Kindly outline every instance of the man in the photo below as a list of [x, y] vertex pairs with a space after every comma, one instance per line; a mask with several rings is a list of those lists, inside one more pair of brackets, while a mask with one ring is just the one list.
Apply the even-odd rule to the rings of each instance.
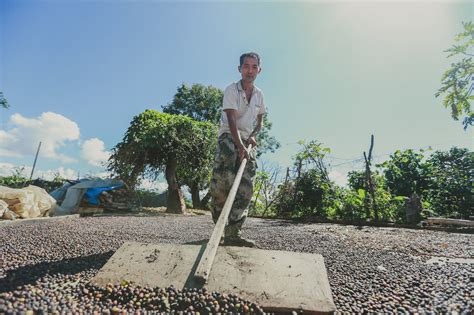
[[[253, 52], [243, 54], [240, 58], [238, 69], [241, 74], [241, 80], [228, 86], [225, 90], [223, 101], [223, 112], [221, 117], [218, 142], [210, 188], [212, 199], [212, 213], [214, 222], [216, 223], [226, 200], [241, 162], [244, 158], [248, 159], [228, 220], [224, 235], [224, 245], [255, 247], [254, 241], [243, 238], [241, 234], [241, 229], [248, 213], [248, 207], [253, 194], [253, 183], [256, 172], [256, 136], [262, 126], [263, 116], [266, 110], [262, 91], [254, 85], [255, 79], [261, 71], [259, 55]], [[249, 144], [252, 146], [250, 150], [246, 150]]]

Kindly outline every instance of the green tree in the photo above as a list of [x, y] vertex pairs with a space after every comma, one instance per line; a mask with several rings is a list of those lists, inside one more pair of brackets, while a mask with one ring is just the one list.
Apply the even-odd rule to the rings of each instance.
[[4, 96], [3, 92], [0, 92], [0, 107], [2, 107], [8, 109], [10, 106], [7, 100]]
[[[221, 90], [212, 86], [205, 86], [201, 84], [194, 84], [190, 87], [182, 83], [177, 90], [171, 103], [162, 107], [164, 113], [184, 115], [190, 117], [196, 121], [209, 122], [217, 124], [220, 118], [223, 95]], [[179, 175], [185, 185], [189, 187], [191, 193], [193, 208], [202, 208], [206, 206], [201, 203], [199, 192], [209, 187], [210, 178], [212, 171], [212, 159], [208, 164], [192, 172], [184, 172]], [[203, 147], [203, 155], [208, 156], [213, 155], [215, 151], [215, 147]]]
[[117, 175], [131, 187], [136, 187], [142, 178], [147, 177], [156, 178], [160, 173], [164, 173], [168, 184], [168, 191], [167, 212], [182, 213], [185, 209], [185, 204], [181, 187], [183, 183], [183, 178], [192, 178], [191, 173], [198, 173], [208, 166], [213, 157], [213, 148], [215, 147], [216, 127], [210, 123], [196, 121], [188, 117], [180, 115], [172, 115], [152, 110], [148, 110], [134, 117], [122, 141], [114, 147], [108, 165], [108, 170]]
[[268, 117], [268, 114], [265, 114], [263, 120], [263, 125], [261, 131], [257, 134], [257, 138], [256, 138], [258, 146], [257, 149], [257, 158], [261, 156], [262, 154], [270, 152], [270, 153], [274, 153], [281, 145], [278, 140], [274, 137], [270, 135], [270, 131], [273, 125], [273, 124]]
[[217, 124], [220, 118], [222, 105], [223, 93], [221, 90], [212, 86], [205, 86], [201, 84], [194, 84], [190, 87], [184, 84], [180, 85], [177, 90], [177, 91], [171, 103], [162, 107], [164, 113], [185, 115], [194, 119], [194, 120], [211, 122]]
[[429, 182], [428, 199], [431, 209], [439, 215], [468, 219], [470, 216], [474, 215], [474, 152], [464, 148], [453, 147], [448, 152], [436, 151], [427, 161], [428, 167], [426, 173], [430, 180]]
[[293, 178], [287, 178], [284, 183], [280, 185], [276, 205], [277, 208], [280, 213], [290, 213], [298, 215], [311, 215], [324, 216], [331, 215], [339, 205], [339, 202], [335, 185], [330, 181], [326, 164], [324, 159], [326, 155], [330, 150], [314, 139], [308, 143], [301, 141], [299, 143], [302, 147], [296, 155], [294, 163], [294, 174]]
[[425, 170], [426, 166], [423, 162], [423, 150], [418, 153], [411, 149], [408, 149], [403, 151], [398, 150], [394, 152], [394, 154], [390, 155], [390, 159], [379, 165], [378, 166], [383, 168], [387, 187], [393, 195], [410, 197], [415, 192], [418, 196], [422, 196], [427, 187], [427, 179], [425, 175]]
[[187, 157], [190, 167], [178, 169], [178, 176], [183, 184], [189, 187], [192, 201], [192, 207], [195, 209], [203, 208], [207, 205], [203, 204], [199, 195], [200, 191], [209, 187], [210, 179], [212, 172], [214, 155], [215, 155], [217, 129], [213, 125], [214, 131], [211, 135], [211, 138], [207, 139], [202, 143], [194, 148], [195, 153]]
[[303, 172], [296, 182], [295, 186], [296, 194], [296, 203], [298, 210], [305, 214], [309, 215], [326, 216], [326, 200], [331, 191], [331, 182], [327, 181], [320, 171], [313, 168]]
[[326, 181], [329, 182], [327, 167], [324, 159], [326, 155], [331, 152], [330, 148], [326, 148], [322, 146], [322, 143], [320, 143], [316, 140], [313, 140], [306, 144], [305, 141], [300, 141], [298, 142], [302, 147], [295, 157], [295, 165], [299, 171], [304, 168], [309, 169], [313, 168], [317, 170], [322, 178]]
[[[205, 86], [201, 84], [193, 84], [190, 88], [183, 83], [178, 89], [171, 103], [163, 107], [163, 112], [173, 114], [180, 114], [188, 116], [199, 121], [206, 121], [211, 122], [217, 125], [219, 124], [222, 111], [222, 105], [223, 93], [220, 89], [210, 86]], [[280, 147], [280, 143], [269, 133], [273, 125], [267, 115], [265, 114], [262, 129], [257, 136], [257, 157], [260, 157], [263, 153], [270, 152], [274, 152]]]
[[[347, 175], [348, 180], [348, 184], [351, 189], [356, 191], [360, 189], [364, 189], [365, 191], [366, 172], [363, 170], [352, 170], [354, 171], [349, 171]], [[376, 187], [385, 187], [386, 185], [384, 177], [377, 171], [373, 171], [371, 175], [374, 181], [374, 183]]]
[[451, 67], [442, 75], [442, 86], [435, 95], [437, 97], [444, 93], [443, 105], [447, 108], [450, 108], [453, 119], [457, 120], [464, 115], [463, 124], [465, 129], [474, 124], [474, 113], [471, 109], [471, 103], [474, 98], [474, 95], [471, 95], [474, 87], [474, 62], [472, 57], [474, 57], [474, 24], [471, 20], [470, 22], [463, 22], [464, 31], [456, 35], [455, 42], [460, 44], [455, 44], [445, 52], [449, 53], [448, 58], [455, 56], [462, 56], [461, 60], [451, 64]]

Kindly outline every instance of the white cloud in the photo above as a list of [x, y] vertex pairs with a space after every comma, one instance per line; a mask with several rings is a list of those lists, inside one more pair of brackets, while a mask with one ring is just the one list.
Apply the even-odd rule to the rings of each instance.
[[59, 160], [64, 163], [68, 163], [75, 162], [75, 159], [63, 154], [57, 152], [60, 148], [64, 146], [66, 141], [73, 141], [79, 139], [80, 133], [78, 125], [73, 121], [59, 114], [51, 112], [46, 112], [35, 118], [27, 118], [18, 113], [14, 114], [10, 117], [10, 123], [14, 126], [9, 130], [0, 130], [0, 156], [21, 157], [35, 154], [40, 141], [42, 142], [40, 152], [40, 156]]
[[[20, 166], [9, 163], [4, 163], [0, 162], [0, 176], [11, 176], [15, 174], [15, 170], [21, 170], [22, 167]], [[23, 172], [21, 174], [22, 176], [26, 176], [26, 173], [24, 169]]]
[[57, 176], [64, 179], [77, 179], [78, 175], [77, 171], [69, 168], [60, 167], [56, 169], [45, 170], [47, 171], [38, 170], [37, 173], [35, 170], [34, 178], [41, 178], [45, 180], [52, 180]]
[[5, 147], [9, 144], [15, 142], [16, 140], [15, 136], [12, 135], [2, 130], [0, 130], [0, 156], [16, 157], [20, 157], [21, 156], [17, 153], [16, 153], [4, 148]]
[[[77, 171], [69, 168], [59, 167], [60, 168], [45, 170], [35, 170], [33, 175], [33, 179], [39, 178], [47, 180], [53, 180], [57, 176], [66, 179], [77, 179], [78, 175]], [[0, 176], [10, 176], [14, 175], [17, 171], [21, 171], [20, 176], [27, 178], [30, 176], [32, 168], [31, 166], [19, 165], [8, 163], [0, 163]]]
[[96, 166], [102, 166], [108, 159], [110, 155], [110, 152], [105, 150], [104, 142], [97, 138], [93, 138], [85, 141], [82, 145], [81, 152], [81, 156], [90, 164]]

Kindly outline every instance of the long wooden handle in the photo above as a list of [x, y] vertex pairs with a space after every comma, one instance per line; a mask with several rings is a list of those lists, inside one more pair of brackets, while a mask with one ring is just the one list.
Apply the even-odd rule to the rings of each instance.
[[[203, 284], [207, 281], [217, 250], [219, 244], [226, 225], [241, 179], [247, 162], [246, 157], [242, 161], [231, 188], [218, 220], [213, 231], [209, 241], [198, 265], [194, 275], [196, 280]], [[252, 145], [249, 145], [247, 150], [249, 151]]]

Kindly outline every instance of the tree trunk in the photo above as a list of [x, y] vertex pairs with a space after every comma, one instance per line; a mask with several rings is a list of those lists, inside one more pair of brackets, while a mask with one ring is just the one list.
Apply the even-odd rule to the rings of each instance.
[[201, 205], [203, 209], [205, 209], [210, 210], [210, 206], [209, 204], [211, 197], [210, 189], [206, 194], [201, 201]]
[[192, 199], [193, 207], [195, 209], [200, 209], [201, 207], [201, 203], [199, 193], [199, 186], [198, 182], [193, 182], [190, 187]]
[[179, 186], [176, 178], [176, 174], [177, 162], [176, 158], [172, 157], [167, 162], [165, 174], [168, 185], [168, 193], [167, 208], [166, 212], [171, 213], [185, 214], [186, 206], [184, 200], [184, 196]]
[[[297, 192], [296, 187], [300, 178], [302, 165], [302, 160], [300, 160], [298, 161], [297, 172], [297, 177], [294, 183], [295, 183], [294, 185], [293, 200], [293, 206], [295, 206], [297, 197]], [[295, 209], [291, 210], [294, 211], [294, 210]]]

